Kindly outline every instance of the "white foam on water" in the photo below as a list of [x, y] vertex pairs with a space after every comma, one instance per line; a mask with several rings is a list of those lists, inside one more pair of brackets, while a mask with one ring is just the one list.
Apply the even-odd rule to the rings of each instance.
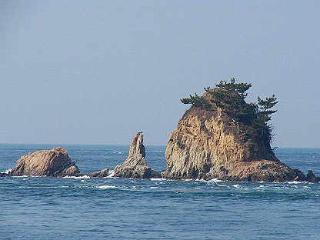
[[158, 189], [160, 187], [150, 187], [150, 189]]
[[236, 189], [240, 188], [240, 185], [239, 184], [236, 184], [232, 186], [236, 188], [238, 188]]
[[114, 178], [114, 170], [110, 170], [109, 173], [110, 174], [106, 177], [104, 178]]
[[200, 182], [210, 183], [214, 182], [212, 183], [225, 182], [222, 180], [218, 179], [214, 178], [214, 179], [207, 180], [203, 179], [197, 179], [194, 181]]
[[12, 169], [7, 169], [7, 170], [0, 172], [1, 173], [9, 174]]
[[31, 177], [26, 175], [22, 175], [20, 176], [11, 176], [14, 178], [26, 178]]
[[120, 151], [114, 151], [111, 153], [116, 154], [120, 154], [118, 155], [124, 154]]
[[66, 176], [62, 178], [69, 179], [83, 179], [81, 180], [86, 179], [90, 179], [90, 176], [85, 175], [83, 176]]
[[214, 179], [209, 180], [206, 182], [215, 182], [213, 183], [223, 182], [223, 180], [217, 179], [216, 178]]
[[113, 185], [103, 185], [95, 187], [102, 190], [111, 189], [116, 189], [117, 187]]
[[167, 179], [163, 178], [150, 178], [151, 181], [164, 181]]
[[185, 179], [182, 181], [189, 182], [195, 180], [193, 179]]
[[299, 181], [291, 181], [286, 183], [291, 184], [300, 184], [304, 182]]

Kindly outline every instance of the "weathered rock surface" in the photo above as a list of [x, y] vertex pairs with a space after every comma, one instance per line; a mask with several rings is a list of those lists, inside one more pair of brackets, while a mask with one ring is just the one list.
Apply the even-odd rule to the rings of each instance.
[[78, 168], [68, 155], [67, 151], [63, 147], [58, 147], [51, 150], [43, 150], [34, 152], [21, 157], [17, 162], [16, 167], [9, 172], [9, 175], [14, 176], [28, 175], [29, 176], [74, 176], [80, 173]]
[[128, 157], [124, 163], [120, 165], [116, 166], [115, 170], [114, 171], [114, 177], [135, 178], [144, 178], [159, 177], [162, 175], [161, 174], [153, 170], [149, 167], [148, 166], [145, 157], [145, 148], [143, 144], [143, 134], [144, 133], [140, 132], [133, 138], [129, 151]]
[[[269, 143], [259, 140], [259, 134], [254, 138], [246, 136], [246, 129], [226, 115], [220, 110], [214, 112], [195, 107], [191, 107], [184, 115], [179, 122], [176, 130], [172, 133], [167, 145], [166, 150], [167, 167], [166, 171], [162, 173], [163, 177], [177, 179], [189, 178], [198, 179], [196, 178], [208, 179], [219, 178], [217, 179], [240, 181], [244, 180], [251, 181], [276, 181], [307, 180], [304, 174], [300, 171], [289, 167], [279, 161], [274, 154]], [[308, 179], [314, 180], [318, 179], [309, 174]]]
[[105, 169], [104, 169], [90, 173], [89, 172], [88, 176], [96, 178], [100, 178], [107, 177], [110, 173], [109, 169], [107, 168]]

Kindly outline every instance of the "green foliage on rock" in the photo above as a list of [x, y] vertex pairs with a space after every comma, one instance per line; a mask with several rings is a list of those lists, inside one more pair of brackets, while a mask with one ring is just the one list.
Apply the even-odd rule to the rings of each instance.
[[196, 95], [190, 95], [189, 98], [182, 98], [181, 102], [185, 104], [190, 104], [195, 107], [199, 107], [209, 111], [215, 111], [219, 108], [220, 109], [235, 121], [249, 127], [247, 134], [251, 138], [255, 135], [259, 135], [259, 138], [269, 142], [271, 141], [271, 127], [268, 122], [271, 120], [271, 115], [277, 111], [273, 109], [277, 103], [277, 98], [273, 95], [264, 99], [258, 98], [256, 103], [246, 103], [247, 91], [253, 86], [249, 83], [237, 83], [234, 77], [228, 82], [222, 81], [213, 88], [208, 87], [204, 89], [205, 91], [202, 96]]

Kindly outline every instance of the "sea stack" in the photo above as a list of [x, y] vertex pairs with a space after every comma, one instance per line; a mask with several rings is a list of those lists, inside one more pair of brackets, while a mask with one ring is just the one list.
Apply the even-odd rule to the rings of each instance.
[[[246, 103], [245, 99], [247, 90], [251, 87], [251, 84], [241, 83], [236, 83], [233, 78], [230, 82], [221, 82], [214, 88], [206, 88], [205, 93], [201, 96], [196, 95], [180, 100], [186, 104], [192, 104], [191, 108], [185, 113], [179, 122], [176, 130], [173, 131], [167, 144], [166, 151], [167, 169], [162, 173], [163, 177], [175, 179], [218, 179], [236, 181], [275, 181], [308, 180], [306, 176], [300, 171], [289, 167], [277, 159], [270, 145], [271, 136], [271, 128], [268, 123], [271, 114], [275, 112], [272, 108], [277, 102], [274, 96], [263, 100], [259, 98], [257, 104], [251, 103]], [[314, 181], [320, 180], [309, 173], [309, 177]]]
[[31, 176], [51, 176], [55, 177], [72, 176], [78, 175], [80, 172], [78, 168], [75, 164], [70, 158], [66, 150], [62, 147], [58, 147], [50, 150], [43, 150], [34, 152], [21, 157], [17, 162], [16, 167], [9, 172], [9, 175], [14, 176], [20, 176], [24, 175]]
[[120, 165], [116, 166], [115, 170], [114, 171], [114, 177], [135, 178], [142, 178], [161, 177], [160, 173], [157, 172], [151, 169], [147, 164], [145, 157], [145, 148], [143, 144], [143, 133], [139, 131], [133, 139], [129, 149], [128, 158]]

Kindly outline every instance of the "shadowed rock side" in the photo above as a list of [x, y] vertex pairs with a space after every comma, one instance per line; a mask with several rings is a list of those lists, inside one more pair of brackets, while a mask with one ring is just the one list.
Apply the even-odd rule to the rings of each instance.
[[55, 176], [53, 177], [62, 176], [72, 176], [80, 174], [78, 168], [68, 155], [67, 151], [63, 147], [58, 147], [51, 150], [43, 150], [34, 152], [21, 157], [17, 162], [16, 167], [10, 171], [8, 175], [15, 176], [20, 176], [24, 175], [33, 176]]
[[129, 151], [128, 157], [125, 162], [120, 165], [116, 166], [115, 170], [114, 171], [114, 176], [116, 177], [133, 178], [144, 178], [159, 177], [162, 175], [161, 174], [153, 170], [150, 167], [149, 168], [145, 159], [145, 148], [143, 144], [143, 134], [144, 133], [140, 132], [133, 138]]
[[167, 167], [166, 171], [162, 173], [163, 177], [176, 179], [191, 178], [211, 179], [216, 178], [224, 180], [243, 181], [241, 180], [254, 181], [289, 181], [294, 180], [301, 181], [305, 180], [315, 182], [320, 180], [311, 172], [308, 173], [307, 177], [300, 171], [289, 167], [278, 160], [274, 154], [268, 142], [259, 140], [259, 134], [255, 134], [249, 137], [245, 134], [248, 132], [245, 126], [241, 125], [234, 121], [220, 110], [214, 111], [209, 111], [193, 106], [187, 111], [179, 122], [176, 130], [172, 133], [167, 145], [166, 150]]

